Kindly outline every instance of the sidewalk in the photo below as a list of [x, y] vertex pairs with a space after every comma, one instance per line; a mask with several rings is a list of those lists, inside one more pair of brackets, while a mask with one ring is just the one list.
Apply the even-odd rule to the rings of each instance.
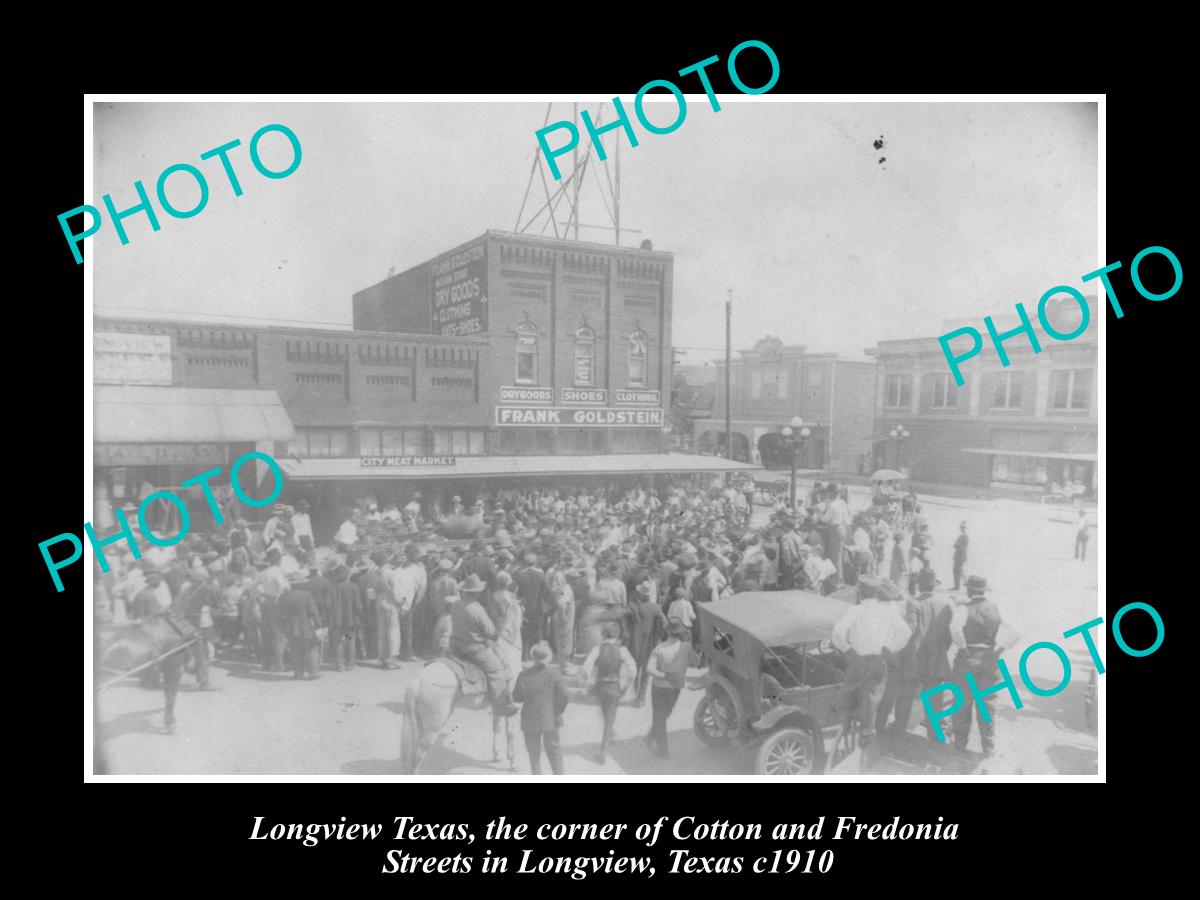
[[[1098, 506], [1095, 499], [1084, 500], [1076, 507], [1064, 504], [1041, 503], [1037, 498], [1023, 492], [967, 485], [945, 484], [909, 481], [919, 495], [921, 503], [957, 508], [971, 508], [980, 501], [992, 501], [1011, 504], [1051, 513], [1050, 518], [1067, 516], [1073, 522], [1079, 508], [1089, 511], [1089, 520], [1094, 521]], [[847, 471], [797, 469], [797, 493], [803, 497], [810, 490], [814, 481], [848, 485], [869, 489], [870, 483], [869, 476]], [[790, 476], [790, 469], [771, 470], [765, 469], [758, 480], [787, 480]]]

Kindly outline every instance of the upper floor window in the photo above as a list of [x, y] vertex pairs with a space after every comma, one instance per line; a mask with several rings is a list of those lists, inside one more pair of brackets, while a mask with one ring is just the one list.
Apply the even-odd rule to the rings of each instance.
[[1001, 372], [996, 374], [996, 380], [992, 400], [992, 409], [1019, 409], [1022, 404], [1022, 373], [1016, 372]]
[[595, 385], [595, 333], [590, 327], [584, 326], [575, 331], [575, 358], [574, 383], [576, 387], [590, 387]]
[[648, 356], [648, 340], [646, 334], [639, 330], [630, 335], [629, 360], [629, 370], [628, 387], [645, 387], [647, 382]]
[[751, 370], [751, 399], [757, 399], [771, 400], [786, 399], [787, 395], [788, 375], [787, 370], [781, 367], [758, 367]]
[[1092, 370], [1059, 370], [1051, 373], [1050, 405], [1053, 410], [1086, 410], [1089, 406]]
[[536, 384], [538, 380], [538, 343], [536, 327], [531, 322], [524, 322], [516, 327], [517, 342], [516, 355], [516, 376], [515, 380], [517, 384]]
[[956, 395], [952, 393], [950, 374], [946, 373], [932, 374], [932, 391], [931, 408], [951, 408], [956, 406]]
[[891, 374], [886, 376], [884, 398], [884, 406], [895, 408], [906, 408], [911, 407], [912, 388], [912, 374]]

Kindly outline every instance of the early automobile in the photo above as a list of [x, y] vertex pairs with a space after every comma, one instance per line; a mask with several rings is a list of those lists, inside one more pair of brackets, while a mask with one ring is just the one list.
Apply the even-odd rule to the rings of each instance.
[[841, 728], [846, 659], [830, 642], [834, 625], [848, 609], [845, 600], [796, 590], [765, 592], [746, 592], [697, 607], [701, 628], [701, 648], [709, 663], [705, 694], [695, 710], [694, 725], [698, 737], [710, 747], [757, 744], [756, 773], [762, 775], [804, 775], [822, 772]]

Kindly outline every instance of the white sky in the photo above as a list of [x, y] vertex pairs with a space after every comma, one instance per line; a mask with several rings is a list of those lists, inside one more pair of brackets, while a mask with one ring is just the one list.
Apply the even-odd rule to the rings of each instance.
[[[675, 344], [693, 349], [681, 361], [694, 364], [722, 353], [726, 286], [734, 287], [733, 346], [742, 350], [767, 333], [818, 351], [860, 352], [878, 340], [937, 335], [943, 320], [1008, 312], [1018, 300], [1030, 305], [1055, 284], [1080, 286], [1079, 276], [1102, 265], [1097, 248], [1097, 120], [1095, 104], [983, 103], [803, 103], [724, 97], [716, 114], [702, 95], [689, 98], [687, 119], [672, 135], [651, 135], [634, 122], [640, 146], [622, 148], [622, 225], [642, 232], [623, 236], [622, 245], [637, 246], [644, 237], [675, 256]], [[352, 293], [491, 229], [513, 230], [546, 108], [545, 103], [98, 103], [95, 107], [95, 206], [110, 192], [118, 211], [137, 203], [132, 183], [140, 178], [152, 197], [158, 174], [172, 163], [189, 162], [207, 174], [209, 205], [192, 219], [172, 219], [157, 206], [162, 230], [154, 233], [142, 213], [124, 220], [131, 242], [122, 248], [109, 221], [86, 245], [94, 260], [97, 310], [248, 321], [239, 317], [349, 325]], [[301, 140], [304, 161], [287, 179], [269, 180], [255, 172], [247, 155], [250, 136], [268, 122], [288, 125]], [[235, 199], [217, 160], [199, 161], [200, 153], [235, 138], [243, 143], [230, 154], [245, 193]], [[581, 203], [583, 223], [609, 224], [591, 174]], [[173, 175], [167, 195], [179, 209], [193, 206], [197, 195], [187, 175]], [[261, 144], [267, 164], [281, 169], [290, 158], [285, 138], [272, 134]], [[675, 105], [647, 105], [652, 122], [670, 122]], [[611, 243], [611, 232], [583, 230], [583, 239]], [[558, 103], [552, 120], [570, 117], [570, 104]]]

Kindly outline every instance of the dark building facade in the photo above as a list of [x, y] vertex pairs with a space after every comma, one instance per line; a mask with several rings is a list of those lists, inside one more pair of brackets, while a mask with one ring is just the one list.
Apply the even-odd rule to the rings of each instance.
[[[1012, 337], [1003, 344], [1011, 363], [1005, 368], [985, 335], [983, 351], [961, 366], [965, 384], [957, 386], [936, 337], [882, 342], [867, 351], [879, 361], [876, 396], [875, 465], [910, 470], [914, 480], [1006, 488], [1029, 493], [1052, 493], [1055, 487], [1074, 482], [1084, 485], [1084, 494], [1094, 496], [1096, 485], [1098, 411], [1097, 392], [1098, 345], [1094, 327], [1077, 338], [1063, 343], [1040, 334], [1041, 353], [1035, 353], [1025, 336]], [[1048, 314], [1060, 332], [1069, 333], [1080, 323], [1078, 305], [1071, 301], [1051, 307]], [[1014, 321], [996, 321], [1000, 333], [1018, 324]], [[899, 442], [890, 434], [900, 426], [909, 436]], [[964, 323], [945, 323], [945, 332]]]

